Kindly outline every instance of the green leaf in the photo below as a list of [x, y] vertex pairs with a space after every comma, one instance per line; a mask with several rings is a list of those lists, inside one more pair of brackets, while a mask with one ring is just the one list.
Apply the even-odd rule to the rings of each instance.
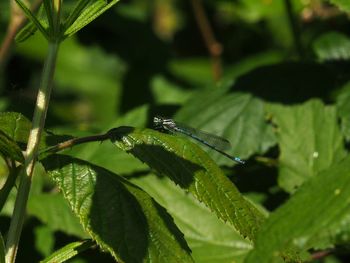
[[52, 1], [50, 0], [43, 0], [43, 5], [45, 9], [45, 12], [48, 23], [48, 34], [50, 35], [55, 29], [55, 25], [53, 17], [53, 14], [55, 11], [52, 5]]
[[41, 23], [36, 17], [26, 6], [21, 0], [15, 0], [16, 2], [21, 8], [29, 20], [35, 25], [38, 30], [40, 30], [44, 37], [48, 40], [50, 39], [50, 37], [48, 33]]
[[328, 0], [335, 5], [341, 10], [345, 12], [350, 12], [350, 2], [347, 0]]
[[171, 60], [169, 66], [169, 71], [176, 76], [190, 83], [199, 87], [203, 86], [207, 86], [209, 84], [214, 84], [212, 69], [212, 63], [209, 59], [197, 58], [189, 58], [191, 59]]
[[118, 0], [113, 0], [108, 3], [108, 1], [102, 0], [95, 0], [95, 1], [81, 12], [79, 17], [74, 21], [74, 23], [67, 28], [64, 33], [64, 36], [67, 37], [71, 36], [91, 22], [118, 2]]
[[1, 232], [0, 233], [0, 263], [4, 263], [6, 262], [5, 259], [5, 245]]
[[[235, 64], [229, 66], [225, 66], [224, 77], [224, 78], [229, 80], [236, 79], [240, 76], [246, 74], [255, 69], [264, 66], [269, 65], [276, 64], [283, 61], [283, 57], [284, 57], [283, 53], [278, 51], [267, 51], [260, 53], [251, 55], [239, 60], [239, 62]], [[232, 5], [232, 3], [228, 4]]]
[[71, 208], [67, 204], [61, 194], [56, 193], [54, 194], [42, 193], [40, 194], [34, 194], [30, 196], [28, 203], [28, 213], [36, 217], [45, 224], [51, 229], [55, 231], [61, 231], [70, 235], [74, 235], [79, 237], [86, 238], [87, 236], [81, 226], [77, 217], [72, 213]]
[[252, 243], [240, 236], [238, 232], [230, 225], [221, 220], [206, 207], [192, 196], [187, 193], [182, 189], [177, 186], [167, 177], [159, 177], [150, 175], [132, 178], [132, 182], [138, 185], [144, 189], [172, 215], [176, 224], [184, 234], [187, 241], [192, 251], [192, 254], [195, 262], [210, 262], [221, 263], [242, 262], [247, 254], [253, 247]]
[[323, 61], [342, 60], [350, 60], [350, 39], [346, 35], [336, 32], [327, 32], [316, 39], [313, 44], [313, 48], [319, 60]]
[[[221, 87], [219, 88], [213, 88], [196, 93], [176, 114], [175, 119], [192, 127], [221, 136], [227, 139], [231, 142], [232, 147], [229, 151], [230, 155], [238, 156], [243, 159], [257, 153], [263, 153], [276, 143], [276, 139], [271, 128], [266, 122], [264, 110], [264, 105], [262, 101], [248, 94], [238, 93], [227, 93], [227, 88]], [[232, 161], [218, 153], [211, 151], [210, 155], [220, 164], [232, 165]]]
[[176, 84], [172, 83], [163, 76], [159, 75], [156, 75], [152, 80], [151, 86], [153, 95], [157, 104], [182, 104], [190, 97], [193, 92], [188, 90], [182, 89], [178, 86]]
[[336, 163], [343, 159], [346, 153], [344, 149], [343, 138], [338, 127], [336, 110], [334, 106], [325, 106], [320, 100], [311, 100], [301, 105], [295, 106], [270, 105], [268, 109], [272, 115], [273, 121], [278, 127], [277, 134], [281, 153], [279, 159], [279, 185], [287, 191], [292, 192], [306, 180], [314, 176], [321, 171], [328, 169], [334, 163]]
[[40, 262], [43, 263], [58, 263], [65, 262], [70, 259], [82, 252], [92, 247], [95, 243], [91, 240], [83, 240], [85, 241], [81, 241], [73, 242], [69, 244], [58, 250], [48, 257]]
[[[21, 145], [23, 150], [26, 148], [26, 144], [28, 139], [31, 128], [31, 123], [26, 117], [19, 113], [13, 112], [7, 112], [3, 113], [0, 113], [0, 130], [5, 134], [12, 140], [16, 142]], [[50, 145], [54, 145], [58, 143], [71, 138], [71, 136], [60, 135], [56, 135], [47, 132], [43, 132], [40, 143], [39, 149], [45, 149]]]
[[15, 39], [17, 43], [19, 43], [23, 42], [33, 35], [37, 30], [37, 27], [31, 22], [29, 22], [17, 33]]
[[310, 249], [314, 244], [319, 242], [320, 233], [327, 233], [327, 236], [333, 236], [342, 225], [344, 218], [349, 217], [350, 184], [350, 157], [346, 157], [342, 162], [335, 164], [311, 179], [307, 182], [292, 196], [288, 202], [271, 214], [269, 218], [263, 226], [257, 238], [255, 249], [249, 255], [246, 262], [251, 263], [255, 262], [266, 263], [276, 262], [278, 258], [278, 254], [286, 247], [292, 244], [302, 250]]
[[[53, 101], [51, 110], [62, 119], [75, 125], [82, 122], [86, 126], [86, 120], [93, 119], [95, 124], [100, 128], [110, 124], [117, 119], [120, 106], [121, 94], [122, 87], [121, 80], [126, 65], [116, 56], [106, 53], [103, 49], [96, 47], [87, 47], [83, 45], [75, 38], [69, 38], [64, 41], [60, 47], [60, 55], [57, 61], [55, 76], [56, 83], [60, 87], [57, 91], [63, 96], [70, 94], [76, 98], [70, 101]], [[30, 46], [27, 51], [29, 52], [36, 47]], [[85, 109], [82, 115], [82, 107]]]
[[350, 82], [347, 82], [341, 90], [337, 97], [336, 102], [338, 116], [340, 117], [341, 121], [341, 129], [343, 134], [347, 141], [350, 141], [350, 103], [349, 105], [350, 97]]
[[243, 197], [234, 185], [223, 173], [220, 169], [201, 148], [187, 139], [158, 132], [154, 130], [144, 129], [134, 129], [130, 127], [122, 127], [109, 131], [114, 138], [112, 138], [117, 147], [129, 152], [155, 170], [158, 174], [165, 175], [172, 179], [177, 184], [189, 191], [199, 200], [216, 213], [218, 217], [234, 226], [243, 237], [247, 237], [251, 240], [255, 240], [255, 235], [264, 219], [264, 216], [248, 201]]
[[182, 235], [164, 209], [153, 200], [149, 195], [139, 188], [113, 173], [83, 161], [65, 156], [55, 155], [48, 158], [44, 163], [50, 177], [55, 180], [76, 215], [78, 215], [84, 228], [97, 243], [105, 250], [109, 251], [115, 259], [122, 262], [192, 262], [188, 247]]
[[74, 9], [70, 14], [68, 18], [66, 20], [63, 27], [65, 29], [69, 28], [76, 20], [80, 15], [81, 13], [86, 7], [89, 4], [90, 0], [80, 0], [76, 5]]
[[5, 156], [22, 163], [24, 162], [24, 157], [22, 153], [21, 148], [10, 138], [2, 131], [0, 129], [0, 153]]
[[[33, 36], [37, 29], [36, 25], [33, 22], [29, 21], [28, 22], [16, 35], [16, 36], [15, 40], [19, 43], [23, 42], [29, 38], [29, 37]], [[42, 4], [38, 11], [36, 16], [39, 21], [43, 26], [46, 29], [44, 30], [49, 30], [48, 18], [47, 18], [44, 7]]]
[[19, 113], [13, 112], [2, 112], [4, 113], [0, 113], [0, 130], [2, 131], [10, 138], [14, 141], [20, 143], [27, 143], [28, 138], [31, 127], [31, 123], [26, 117]]
[[41, 255], [45, 256], [45, 257], [49, 256], [52, 252], [54, 246], [55, 240], [54, 233], [51, 228], [45, 225], [40, 225], [36, 227], [35, 227], [34, 231], [35, 235], [35, 247], [37, 251], [41, 253]]

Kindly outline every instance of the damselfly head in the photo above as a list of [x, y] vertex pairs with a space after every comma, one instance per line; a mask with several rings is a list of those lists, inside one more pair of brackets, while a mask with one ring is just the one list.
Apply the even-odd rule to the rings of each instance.
[[155, 129], [163, 129], [163, 123], [165, 118], [164, 118], [160, 116], [155, 116], [153, 119], [153, 124]]
[[153, 119], [154, 128], [156, 129], [163, 130], [170, 130], [176, 127], [176, 125], [174, 121], [172, 119], [166, 118], [159, 116], [155, 116]]

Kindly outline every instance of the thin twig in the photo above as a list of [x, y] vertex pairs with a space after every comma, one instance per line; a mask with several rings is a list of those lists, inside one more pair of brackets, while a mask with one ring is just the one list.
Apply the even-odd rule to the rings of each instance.
[[222, 46], [216, 39], [206, 14], [201, 0], [191, 0], [196, 20], [207, 48], [212, 60], [213, 77], [215, 81], [221, 80], [222, 72], [222, 68], [221, 55], [223, 50]]
[[110, 133], [106, 132], [108, 133], [97, 135], [89, 136], [78, 138], [69, 139], [69, 140], [59, 143], [58, 144], [43, 150], [40, 154], [51, 152], [55, 152], [63, 150], [67, 148], [70, 148], [76, 145], [88, 142], [102, 141], [106, 140], [110, 138]]

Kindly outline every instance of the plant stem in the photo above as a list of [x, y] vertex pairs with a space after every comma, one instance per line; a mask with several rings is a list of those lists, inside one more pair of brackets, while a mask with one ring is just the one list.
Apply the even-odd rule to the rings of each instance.
[[289, 21], [293, 37], [293, 38], [295, 49], [299, 57], [299, 58], [303, 58], [304, 53], [300, 38], [300, 30], [297, 20], [296, 22], [296, 18], [293, 12], [293, 6], [291, 0], [285, 0], [285, 6]]
[[[9, 56], [11, 47], [17, 33], [21, 28], [26, 20], [26, 18], [24, 14], [18, 9], [20, 9], [16, 3], [12, 0], [11, 1], [11, 15], [10, 22], [8, 26], [6, 34], [4, 38], [3, 42], [0, 47], [0, 74], [2, 69], [5, 65]], [[32, 4], [31, 11], [35, 12], [41, 4], [42, 0], [37, 0]]]
[[59, 46], [59, 42], [50, 42], [48, 48], [48, 54], [43, 69], [41, 84], [38, 93], [32, 124], [32, 128], [29, 137], [25, 157], [25, 161], [23, 170], [21, 174], [20, 182], [18, 192], [12, 217], [6, 245], [6, 263], [13, 263], [15, 259], [25, 216], [26, 206], [30, 190], [32, 176], [41, 137], [45, 122], [47, 110], [49, 102], [53, 79], [57, 55]]
[[207, 17], [201, 0], [191, 0], [196, 20], [207, 48], [212, 60], [213, 77], [215, 81], [219, 81], [222, 76], [222, 68], [221, 55], [223, 50], [222, 46], [216, 39], [211, 26]]

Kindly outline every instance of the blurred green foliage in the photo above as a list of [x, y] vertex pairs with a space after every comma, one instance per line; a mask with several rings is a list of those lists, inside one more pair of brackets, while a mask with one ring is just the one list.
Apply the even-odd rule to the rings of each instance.
[[[350, 173], [349, 147], [350, 139], [350, 22], [349, 18], [350, 6], [347, 0], [206, 0], [201, 2], [216, 40], [222, 47], [220, 58], [223, 73], [219, 82], [214, 79], [215, 60], [207, 48], [190, 1], [162, 0], [121, 0], [115, 6], [75, 35], [62, 43], [57, 61], [54, 86], [46, 122], [46, 132], [41, 147], [57, 143], [57, 139], [49, 140], [51, 133], [79, 136], [103, 133], [118, 126], [150, 127], [154, 115], [170, 116], [193, 127], [228, 138], [232, 145], [231, 153], [248, 160], [245, 166], [236, 165], [215, 152], [203, 148], [244, 195], [244, 200], [256, 208], [258, 216], [271, 214], [257, 237], [256, 250], [251, 242], [240, 235], [240, 228], [218, 218], [230, 221], [225, 213], [234, 211], [231, 193], [224, 187], [213, 198], [208, 194], [215, 190], [215, 183], [221, 179], [222, 173], [201, 188], [194, 184], [204, 181], [191, 181], [194, 185], [184, 187], [190, 194], [174, 184], [164, 176], [172, 173], [161, 166], [165, 164], [182, 175], [191, 170], [187, 163], [177, 162], [155, 150], [152, 158], [148, 158], [145, 148], [133, 153], [138, 159], [127, 153], [127, 135], [119, 149], [109, 142], [96, 142], [77, 146], [64, 152], [67, 159], [80, 158], [78, 169], [94, 171], [91, 181], [97, 180], [98, 174], [119, 175], [117, 180], [111, 180], [110, 185], [102, 185], [114, 194], [110, 202], [121, 206], [128, 193], [118, 199], [117, 189], [129, 188], [136, 192], [142, 207], [132, 206], [135, 214], [149, 206], [153, 209], [145, 220], [151, 223], [160, 217], [155, 211], [160, 208], [152, 202], [147, 193], [167, 210], [183, 235], [160, 225], [161, 233], [172, 236], [160, 251], [166, 254], [167, 245], [175, 249], [184, 262], [190, 261], [189, 248], [194, 262], [255, 262], [263, 258], [268, 262], [274, 262], [277, 250], [287, 258], [294, 255], [287, 249], [298, 249], [302, 258], [316, 257], [318, 250], [327, 251], [321, 262], [349, 262], [350, 226], [348, 204], [350, 197], [347, 184]], [[107, 244], [104, 248], [117, 258], [121, 255], [128, 259], [130, 255], [113, 244], [106, 243], [101, 229], [87, 221], [88, 215], [74, 206], [73, 198], [77, 197], [79, 202], [91, 204], [92, 196], [74, 196], [71, 189], [56, 177], [65, 175], [63, 171], [51, 170], [68, 203], [42, 169], [38, 164], [28, 205], [28, 219], [25, 225], [17, 262], [37, 262], [69, 243], [91, 236]], [[47, 50], [47, 43], [40, 34], [36, 33], [24, 42], [15, 44], [8, 51], [8, 58], [0, 68], [0, 110], [4, 112], [18, 112], [24, 115], [0, 116], [0, 153], [19, 161], [23, 158], [18, 144], [23, 148], [29, 129], [32, 116], [43, 63]], [[148, 143], [151, 139], [171, 149], [180, 157], [180, 147], [193, 149], [180, 139], [172, 141], [144, 129], [144, 134], [133, 141], [136, 146], [142, 140]], [[113, 257], [97, 249], [89, 249], [69, 262], [113, 262]], [[14, 187], [0, 217], [0, 232], [5, 238], [16, 192]], [[9, 1], [0, 1], [0, 40], [4, 41], [11, 14]], [[4, 184], [8, 175], [7, 163], [1, 158], [0, 167], [0, 185]], [[195, 150], [190, 154], [184, 150], [192, 161], [203, 154]], [[74, 1], [64, 0], [66, 11], [74, 6]], [[136, 256], [139, 261], [144, 251], [137, 250]], [[125, 178], [141, 188], [125, 183]], [[124, 235], [124, 228], [113, 229]], [[214, 164], [210, 161], [206, 169], [210, 170]], [[155, 234], [157, 225], [150, 225]], [[156, 163], [157, 159], [164, 158], [164, 162]], [[196, 199], [208, 205], [211, 211]], [[115, 221], [108, 222], [110, 229]], [[123, 243], [119, 238], [112, 241]], [[100, 170], [97, 165], [109, 170]], [[64, 169], [71, 167], [65, 163]]]

